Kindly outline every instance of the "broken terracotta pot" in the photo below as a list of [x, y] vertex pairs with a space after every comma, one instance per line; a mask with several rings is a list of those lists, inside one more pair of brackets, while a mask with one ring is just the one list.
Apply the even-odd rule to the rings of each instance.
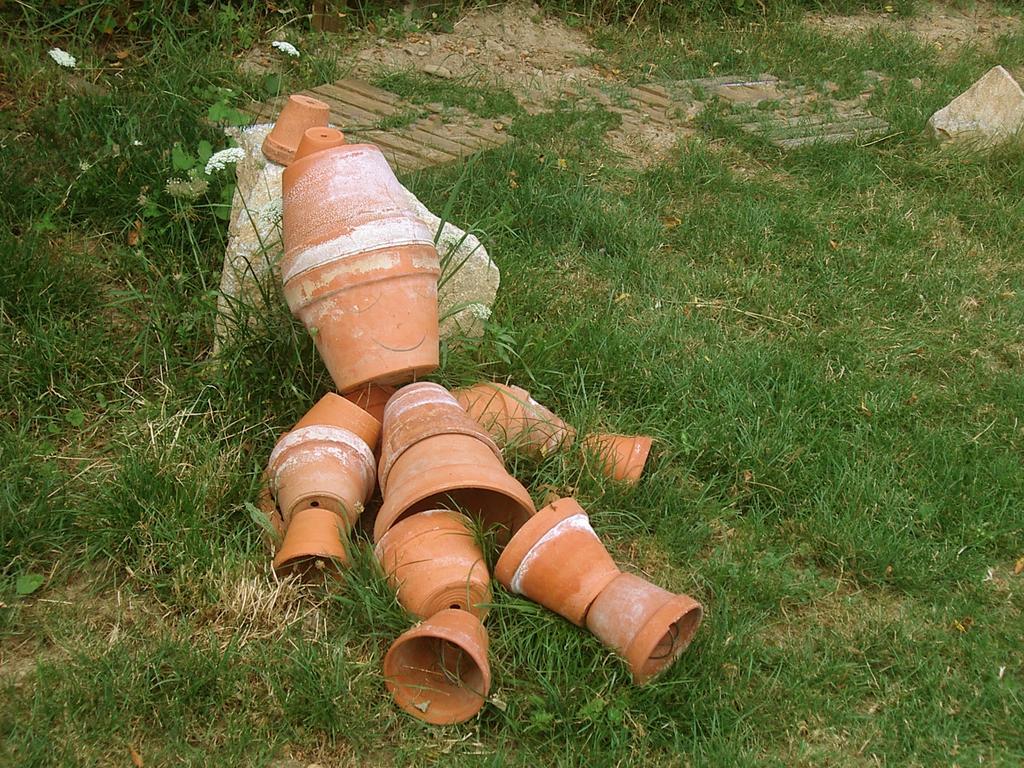
[[481, 520], [486, 527], [496, 526], [498, 542], [506, 541], [536, 510], [527, 490], [506, 471], [498, 449], [490, 438], [466, 413], [448, 392], [436, 384], [418, 383], [399, 390], [388, 403], [385, 413], [380, 466], [383, 501], [374, 525], [374, 539], [379, 542], [386, 532], [401, 519], [418, 512], [441, 508], [454, 509]]
[[294, 514], [285, 532], [283, 541], [273, 560], [274, 571], [280, 575], [303, 573], [314, 575], [322, 573], [335, 575], [349, 562], [346, 550], [347, 530], [345, 522], [330, 510], [322, 508], [305, 508]]
[[329, 105], [312, 97], [296, 94], [290, 96], [282, 109], [273, 129], [267, 136], [262, 146], [262, 151], [267, 158], [276, 163], [287, 166], [292, 162], [303, 135], [308, 129], [327, 126], [329, 118]]
[[344, 145], [346, 141], [343, 133], [335, 128], [325, 127], [308, 128], [302, 136], [292, 162], [299, 160], [311, 154]]
[[473, 534], [471, 521], [463, 515], [449, 510], [432, 510], [418, 513], [399, 522], [386, 533], [377, 545], [375, 553], [402, 605], [413, 614], [426, 619], [445, 609], [457, 609], [471, 612], [482, 621], [487, 614], [491, 600], [490, 579], [482, 551]]
[[371, 449], [376, 447], [379, 441], [381, 428], [380, 421], [355, 403], [335, 393], [327, 393], [295, 424], [294, 429], [317, 425], [336, 427], [349, 430], [361, 438]]
[[431, 231], [420, 219], [380, 150], [372, 145], [354, 143], [316, 152], [294, 162], [283, 173], [283, 229], [285, 252], [280, 264], [285, 296], [291, 310], [306, 326], [339, 391], [348, 392], [369, 382], [401, 385], [437, 368], [439, 352], [437, 286], [440, 266]]
[[344, 397], [366, 411], [379, 422], [383, 422], [384, 410], [389, 399], [397, 390], [393, 387], [370, 383], [345, 394]]
[[584, 625], [588, 609], [604, 588], [619, 575], [620, 571], [590, 525], [588, 515], [574, 499], [562, 498], [539, 511], [519, 529], [506, 546], [495, 567], [494, 576], [506, 589], [535, 601], [580, 626]]
[[499, 446], [512, 448], [535, 458], [542, 458], [571, 442], [575, 435], [575, 430], [556, 415], [532, 398], [529, 392], [518, 387], [493, 383], [482, 383], [469, 388], [453, 391], [454, 395], [469, 414], [489, 433]]
[[365, 441], [353, 431], [340, 427], [317, 424], [293, 430], [280, 439], [271, 454], [268, 464], [270, 486], [287, 528], [294, 513], [308, 507], [327, 509], [339, 515], [350, 526], [354, 524], [375, 487], [375, 463], [372, 451]]
[[652, 446], [653, 441], [652, 437], [597, 433], [589, 435], [583, 441], [584, 448], [596, 456], [600, 460], [602, 472], [611, 479], [629, 484], [634, 484], [639, 481]]
[[586, 618], [586, 626], [603, 643], [625, 659], [637, 684], [644, 684], [670, 666], [688, 647], [702, 619], [703, 611], [701, 605], [688, 595], [674, 594], [632, 574], [621, 573], [604, 588], [591, 605]]
[[489, 692], [491, 677], [487, 655], [489, 643], [486, 630], [477, 617], [466, 611], [446, 609], [401, 635], [388, 650], [383, 663], [385, 683], [399, 707], [420, 720], [439, 725], [461, 723], [473, 717], [483, 706]]

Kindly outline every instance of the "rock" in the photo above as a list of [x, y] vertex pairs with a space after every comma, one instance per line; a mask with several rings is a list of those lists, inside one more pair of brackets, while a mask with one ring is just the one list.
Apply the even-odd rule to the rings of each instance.
[[[243, 129], [229, 129], [228, 133], [245, 152], [245, 157], [237, 166], [237, 181], [228, 231], [228, 240], [221, 277], [215, 336], [214, 355], [235, 329], [241, 328], [267, 310], [267, 302], [283, 302], [278, 286], [277, 264], [283, 252], [281, 224], [281, 180], [283, 167], [267, 160], [260, 149], [273, 124], [262, 124]], [[500, 272], [478, 239], [450, 222], [441, 227], [441, 219], [429, 210], [407, 189], [410, 201], [433, 232], [441, 231], [436, 244], [442, 265], [442, 275], [439, 284], [439, 309], [442, 338], [458, 335], [481, 336], [500, 282]]]
[[996, 65], [961, 95], [931, 116], [928, 122], [928, 129], [938, 140], [973, 144], [979, 146], [992, 146], [1013, 137], [1024, 128], [1024, 92], [1005, 68]]
[[406, 190], [410, 200], [422, 219], [435, 235], [436, 244], [442, 267], [442, 273], [439, 283], [439, 311], [441, 322], [441, 336], [446, 339], [458, 334], [478, 338], [482, 333], [500, 283], [500, 272], [478, 239], [448, 221], [441, 227], [442, 220], [423, 205], [416, 196]]
[[443, 66], [427, 63], [422, 68], [422, 72], [441, 78], [448, 79], [452, 79], [454, 76], [452, 72], [449, 68]]

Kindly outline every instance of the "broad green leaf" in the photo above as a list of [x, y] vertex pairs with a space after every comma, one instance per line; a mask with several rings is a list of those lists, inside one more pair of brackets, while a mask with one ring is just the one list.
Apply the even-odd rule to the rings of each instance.
[[19, 596], [26, 596], [32, 594], [41, 587], [44, 582], [44, 576], [37, 574], [23, 574], [17, 577], [15, 588], [16, 592]]

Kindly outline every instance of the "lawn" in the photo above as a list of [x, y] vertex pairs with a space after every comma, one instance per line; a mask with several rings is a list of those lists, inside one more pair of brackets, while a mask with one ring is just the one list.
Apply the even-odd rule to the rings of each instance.
[[[367, 531], [358, 532], [355, 562], [342, 589], [276, 581], [251, 508], [274, 440], [332, 385], [307, 335], [281, 300], [211, 357], [232, 171], [214, 174], [196, 198], [170, 193], [166, 180], [228, 142], [221, 129], [243, 102], [330, 81], [348, 72], [347, 51], [368, 39], [401, 42], [417, 26], [399, 15], [355, 15], [347, 32], [316, 36], [295, 13], [213, 6], [163, 13], [151, 2], [109, 17], [98, 4], [0, 8], [5, 52], [0, 91], [0, 765], [542, 765], [1019, 766], [1024, 760], [1024, 392], [1024, 143], [978, 153], [941, 147], [922, 133], [927, 118], [997, 62], [1024, 74], [1024, 30], [946, 50], [899, 31], [833, 35], [802, 21], [799, 12], [604, 23], [593, 10], [565, 17], [594, 43], [593, 61], [627, 85], [733, 72], [767, 72], [815, 88], [827, 81], [854, 95], [885, 75], [867, 105], [893, 127], [886, 140], [780, 150], [731, 126], [713, 101], [660, 161], [638, 166], [605, 139], [621, 118], [598, 103], [561, 97], [537, 114], [520, 108], [502, 83], [433, 82], [406, 72], [379, 75], [401, 95], [509, 117], [509, 143], [461, 162], [401, 177], [429, 207], [476, 231], [502, 270], [501, 289], [483, 338], [447, 341], [435, 380], [447, 386], [509, 379], [579, 427], [655, 435], [656, 445], [642, 481], [632, 489], [611, 483], [573, 450], [535, 462], [510, 456], [510, 468], [535, 495], [574, 493], [623, 567], [702, 601], [707, 616], [687, 654], [653, 685], [634, 687], [624, 664], [589, 635], [540, 607], [497, 589], [490, 617], [492, 697], [478, 718], [458, 727], [426, 727], [394, 707], [379, 672], [389, 642], [412, 623], [379, 577]], [[249, 49], [279, 38], [295, 41], [303, 55], [269, 76], [242, 67]], [[56, 45], [78, 57], [77, 70], [62, 69], [46, 53]], [[924, 13], [925, 4], [897, 4], [896, 13]]]

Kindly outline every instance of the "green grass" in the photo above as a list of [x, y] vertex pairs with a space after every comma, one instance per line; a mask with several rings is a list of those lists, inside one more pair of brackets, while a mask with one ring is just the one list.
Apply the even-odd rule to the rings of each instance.
[[[483, 340], [445, 347], [438, 380], [450, 385], [508, 377], [580, 428], [652, 433], [658, 440], [643, 481], [631, 490], [606, 482], [574, 452], [509, 465], [540, 496], [542, 485], [575, 493], [620, 563], [705, 603], [708, 617], [687, 655], [653, 686], [634, 688], [623, 665], [586, 633], [530, 603], [498, 591], [491, 615], [492, 702], [467, 725], [438, 729], [419, 724], [393, 707], [378, 670], [389, 642], [409, 624], [374, 565], [364, 531], [343, 590], [274, 583], [258, 527], [247, 511], [275, 437], [331, 385], [307, 337], [278, 298], [218, 360], [209, 358], [226, 225], [217, 214], [232, 181], [220, 173], [194, 202], [167, 194], [173, 146], [226, 145], [209, 107], [264, 96], [265, 82], [240, 76], [231, 58], [264, 30], [265, 18], [206, 12], [109, 41], [80, 14], [45, 29], [43, 16], [7, 18], [4, 94], [20, 96], [0, 122], [0, 700], [0, 765], [128, 764], [134, 748], [148, 764], [268, 765], [282, 756], [329, 765], [1019, 765], [1023, 760], [1022, 578], [1012, 567], [1024, 551], [1024, 337], [1024, 150], [1017, 144], [985, 155], [943, 150], [920, 135], [925, 118], [995, 62], [1024, 67], [1022, 36], [942, 60], [906, 37], [824, 40], [789, 20], [758, 28], [711, 21], [669, 34], [612, 25], [597, 32], [606, 60], [633, 78], [665, 81], [720, 71], [769, 71], [807, 84], [832, 79], [855, 93], [869, 68], [894, 78], [869, 104], [900, 133], [881, 144], [812, 147], [788, 154], [721, 128], [710, 113], [698, 138], [679, 145], [666, 165], [627, 171], [602, 139], [617, 116], [564, 103], [548, 114], [516, 116], [502, 149], [403, 179], [429, 206], [475, 228], [503, 270], [499, 300]], [[301, 65], [283, 61], [282, 93], [314, 84], [336, 65], [310, 37]], [[105, 92], [84, 91], [46, 57], [51, 44], [79, 55], [80, 76]], [[40, 575], [36, 591], [19, 596], [18, 578]], [[133, 51], [120, 68], [105, 53]]]

